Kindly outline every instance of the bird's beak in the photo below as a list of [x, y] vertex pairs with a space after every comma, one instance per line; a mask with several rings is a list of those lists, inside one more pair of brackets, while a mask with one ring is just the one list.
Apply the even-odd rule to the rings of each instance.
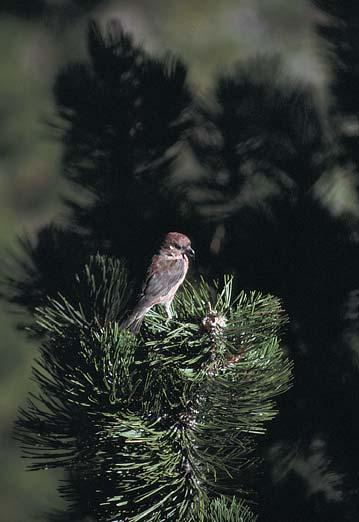
[[195, 258], [195, 254], [194, 250], [190, 247], [188, 247], [186, 251], [187, 255], [192, 258]]

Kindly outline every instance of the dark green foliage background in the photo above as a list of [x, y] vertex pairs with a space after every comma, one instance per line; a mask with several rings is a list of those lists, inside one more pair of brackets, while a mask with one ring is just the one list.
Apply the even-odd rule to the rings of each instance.
[[[180, 53], [190, 70], [186, 81], [181, 63], [167, 59], [167, 78], [177, 87], [184, 80], [181, 103], [191, 105], [194, 93], [196, 111], [176, 129], [161, 122], [167, 148], [172, 142], [189, 138], [183, 162], [173, 161], [150, 141], [156, 135], [147, 127], [146, 142], [151, 153], [150, 165], [136, 164], [136, 173], [157, 173], [162, 179], [174, 172], [182, 197], [180, 206], [163, 192], [159, 202], [165, 219], [151, 214], [146, 228], [136, 227], [137, 247], [128, 235], [119, 235], [119, 224], [127, 231], [124, 210], [114, 206], [111, 216], [100, 206], [93, 227], [96, 246], [115, 254], [130, 253], [133, 271], [139, 273], [159, 230], [179, 227], [190, 233], [198, 254], [198, 270], [209, 276], [235, 271], [239, 287], [274, 293], [283, 299], [292, 323], [286, 340], [296, 364], [296, 387], [281, 405], [282, 419], [273, 425], [267, 448], [271, 481], [264, 495], [266, 510], [262, 520], [334, 521], [358, 519], [357, 404], [358, 335], [357, 226], [359, 211], [357, 188], [357, 32], [358, 8], [355, 1], [338, 4], [329, 0], [290, 3], [279, 0], [264, 3], [245, 0], [239, 2], [182, 2], [181, 12], [169, 2], [89, 2], [41, 0], [26, 8], [19, 1], [1, 3], [0, 37], [6, 50], [1, 59], [0, 111], [2, 128], [0, 148], [0, 244], [5, 248], [14, 245], [14, 237], [25, 229], [31, 236], [56, 214], [58, 223], [66, 221], [69, 211], [58, 195], [78, 201], [88, 197], [68, 185], [60, 171], [62, 123], [56, 114], [52, 86], [63, 65], [88, 59], [86, 44], [87, 17], [120, 15], [137, 39], [162, 55], [167, 49]], [[26, 474], [10, 432], [17, 408], [33, 384], [29, 382], [30, 366], [39, 342], [27, 340], [14, 329], [15, 320], [4, 311], [2, 318], [0, 419], [1, 429], [1, 503], [4, 520], [18, 521], [57, 504], [52, 479], [54, 471]], [[82, 265], [93, 244], [71, 232], [41, 230], [34, 272], [38, 292], [27, 294], [27, 306], [32, 310], [45, 297], [41, 289], [56, 293], [60, 285], [65, 295], [71, 295], [73, 279], [62, 277]], [[68, 136], [67, 161], [67, 178], [71, 178], [74, 159], [85, 174], [88, 164], [80, 161], [78, 135]], [[118, 151], [108, 164], [99, 156], [93, 158], [108, 174], [118, 159], [127, 172], [119, 147], [110, 132], [106, 136], [106, 150]], [[133, 217], [140, 220], [141, 214], [133, 202], [142, 203], [151, 183], [127, 194]], [[162, 70], [152, 67], [151, 105], [160, 107], [162, 99], [154, 88]], [[56, 100], [66, 106], [67, 75], [62, 74], [57, 82]], [[95, 188], [115, 201], [120, 187], [113, 178], [109, 186]], [[277, 56], [245, 62], [258, 53]], [[83, 226], [87, 218], [78, 209], [74, 212]], [[196, 212], [187, 201], [189, 184]], [[17, 268], [10, 260], [10, 275], [17, 278]], [[107, 96], [107, 116], [115, 117]], [[84, 65], [71, 70], [80, 78]], [[141, 158], [141, 148], [132, 148], [135, 157]], [[101, 118], [85, 123], [102, 126]], [[332, 19], [315, 10], [319, 5]], [[314, 36], [316, 28], [326, 43]], [[171, 110], [171, 97], [163, 100]], [[92, 87], [88, 81], [76, 87]]]

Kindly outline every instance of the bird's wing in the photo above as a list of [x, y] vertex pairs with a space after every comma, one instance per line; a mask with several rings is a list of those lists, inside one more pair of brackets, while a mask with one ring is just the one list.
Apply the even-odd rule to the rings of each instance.
[[153, 258], [142, 289], [142, 296], [146, 298], [165, 296], [169, 294], [184, 278], [186, 269], [185, 260], [182, 258], [175, 258], [173, 259], [158, 255], [153, 257]]

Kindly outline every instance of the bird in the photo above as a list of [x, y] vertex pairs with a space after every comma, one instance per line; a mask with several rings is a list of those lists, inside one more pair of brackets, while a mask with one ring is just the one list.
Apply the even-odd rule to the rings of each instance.
[[172, 316], [171, 311], [171, 304], [178, 289], [185, 279], [189, 266], [189, 258], [194, 258], [195, 253], [191, 246], [191, 240], [185, 235], [178, 232], [168, 232], [165, 236], [158, 252], [152, 258], [145, 277], [139, 297], [136, 304], [128, 318], [123, 322], [122, 327], [136, 334], [140, 331], [141, 325], [144, 317], [152, 307], [159, 304], [164, 306], [170, 320]]

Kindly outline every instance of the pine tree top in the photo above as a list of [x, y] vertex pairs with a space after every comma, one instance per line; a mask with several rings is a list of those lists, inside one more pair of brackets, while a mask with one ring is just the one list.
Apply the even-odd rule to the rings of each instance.
[[250, 499], [254, 484], [257, 438], [265, 432], [265, 426], [277, 413], [273, 398], [289, 389], [291, 374], [291, 365], [279, 344], [278, 333], [287, 319], [277, 298], [255, 292], [233, 296], [233, 278], [229, 277], [211, 287], [203, 281], [197, 286], [186, 284], [175, 300], [175, 317], [169, 321], [159, 309], [149, 313], [140, 336], [136, 337], [119, 327], [131, 290], [123, 262], [96, 255], [75, 279], [77, 298], [71, 302], [61, 295], [37, 311], [38, 324], [45, 335], [40, 359], [33, 372], [41, 390], [20, 413], [16, 433], [28, 455], [34, 459], [33, 469], [63, 466], [72, 476], [61, 492], [73, 505], [74, 513], [89, 513], [99, 521], [126, 520], [130, 522], [170, 520], [253, 520], [249, 514], [238, 519], [237, 500], [230, 506], [229, 499]]

